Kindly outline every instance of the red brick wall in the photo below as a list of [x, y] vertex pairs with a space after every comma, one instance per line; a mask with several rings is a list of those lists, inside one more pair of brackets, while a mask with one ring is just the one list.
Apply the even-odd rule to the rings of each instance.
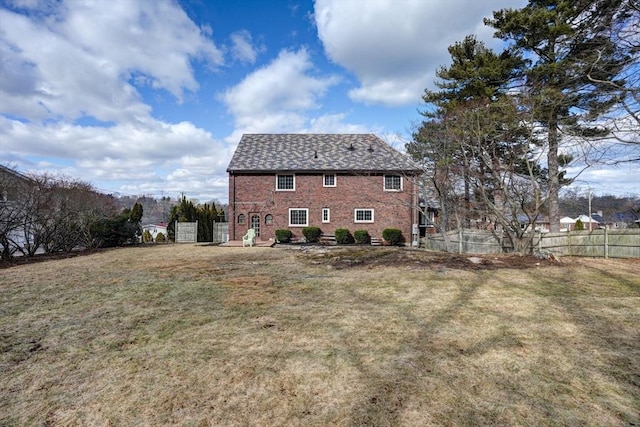
[[[289, 227], [289, 208], [308, 208], [309, 226], [319, 226], [325, 234], [333, 234], [337, 228], [346, 228], [353, 232], [360, 229], [366, 229], [372, 237], [382, 238], [382, 231], [386, 228], [397, 228], [401, 230], [408, 244], [411, 244], [412, 223], [417, 223], [417, 214], [414, 208], [416, 197], [412, 180], [403, 176], [403, 192], [383, 191], [383, 175], [358, 175], [336, 174], [336, 187], [323, 187], [323, 174], [295, 174], [295, 191], [276, 191], [276, 179], [274, 174], [230, 174], [229, 180], [230, 222], [230, 239], [240, 240], [250, 225], [250, 217], [257, 214], [260, 218], [260, 239], [265, 240], [275, 237], [275, 229], [291, 229], [295, 238], [302, 238], [302, 227]], [[374, 209], [374, 223], [354, 223], [354, 208]], [[322, 223], [322, 208], [330, 208], [330, 223]], [[273, 216], [273, 225], [265, 225], [265, 217], [269, 214]], [[238, 224], [238, 214], [245, 214], [245, 224]]]

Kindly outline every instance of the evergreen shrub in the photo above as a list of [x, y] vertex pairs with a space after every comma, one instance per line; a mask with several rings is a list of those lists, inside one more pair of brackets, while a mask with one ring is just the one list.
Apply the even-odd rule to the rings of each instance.
[[382, 236], [386, 243], [390, 245], [399, 245], [404, 242], [404, 238], [402, 235], [401, 230], [393, 228], [388, 228], [383, 230]]
[[292, 234], [291, 230], [285, 229], [279, 229], [275, 231], [276, 241], [280, 243], [290, 243], [292, 238]]
[[321, 229], [319, 227], [315, 226], [309, 226], [302, 229], [302, 233], [305, 238], [307, 243], [317, 243], [322, 233]]
[[354, 233], [355, 242], [358, 244], [370, 244], [371, 240], [371, 238], [367, 230], [356, 230]]
[[340, 228], [342, 229], [336, 229], [335, 231], [335, 235], [336, 243], [339, 244], [350, 244], [354, 243], [354, 238], [348, 229], [344, 228]]

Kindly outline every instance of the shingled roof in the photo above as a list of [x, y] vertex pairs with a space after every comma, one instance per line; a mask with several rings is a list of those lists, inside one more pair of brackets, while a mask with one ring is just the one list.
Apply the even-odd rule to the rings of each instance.
[[228, 172], [261, 172], [284, 171], [298, 172], [307, 171], [330, 171], [334, 172], [347, 171], [364, 172], [362, 171], [418, 173], [420, 169], [410, 159], [390, 146], [374, 134], [243, 134], [227, 169]]

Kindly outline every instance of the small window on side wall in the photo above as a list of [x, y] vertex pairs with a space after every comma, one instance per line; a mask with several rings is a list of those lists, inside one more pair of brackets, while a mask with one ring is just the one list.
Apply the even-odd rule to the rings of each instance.
[[286, 175], [276, 175], [276, 191], [295, 191], [295, 175], [291, 174]]
[[322, 223], [330, 223], [330, 209], [328, 208], [323, 208], [322, 211]]
[[323, 186], [326, 187], [336, 187], [336, 175], [334, 174], [326, 174], [324, 175], [323, 176]]
[[384, 175], [384, 190], [387, 191], [402, 191], [402, 177], [399, 175]]
[[264, 221], [265, 225], [272, 225], [273, 223], [273, 216], [271, 214], [267, 214], [265, 217]]
[[246, 218], [244, 214], [239, 214], [237, 218], [238, 225], [239, 224], [245, 224], [246, 220]]

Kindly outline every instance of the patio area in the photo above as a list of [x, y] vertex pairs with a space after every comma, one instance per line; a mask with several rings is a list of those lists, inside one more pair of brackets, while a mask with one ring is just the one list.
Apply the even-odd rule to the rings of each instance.
[[[241, 247], [244, 245], [243, 244], [242, 240], [233, 240], [220, 244], [221, 247]], [[275, 245], [275, 241], [266, 241], [256, 240], [254, 245], [252, 246], [255, 247], [271, 247]], [[247, 246], [245, 247], [249, 248], [251, 247]]]

